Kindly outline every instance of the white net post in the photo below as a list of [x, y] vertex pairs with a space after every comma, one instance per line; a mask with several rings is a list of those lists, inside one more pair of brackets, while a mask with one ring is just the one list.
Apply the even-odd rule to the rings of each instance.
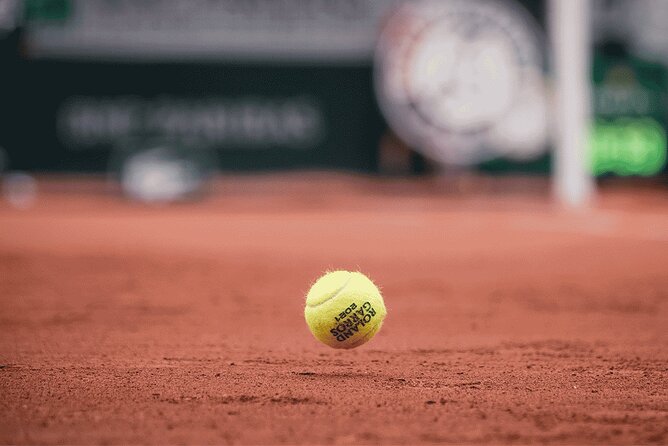
[[590, 126], [591, 106], [591, 0], [549, 0], [549, 24], [555, 83], [555, 113], [556, 127], [553, 172], [554, 189], [558, 200], [567, 207], [582, 207], [591, 201], [594, 191], [594, 181], [589, 169], [587, 155], [587, 142]]

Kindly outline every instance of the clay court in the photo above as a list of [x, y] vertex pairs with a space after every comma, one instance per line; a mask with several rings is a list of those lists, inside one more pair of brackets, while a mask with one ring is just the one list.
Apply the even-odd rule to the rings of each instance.
[[[331, 174], [274, 174], [222, 177], [206, 200], [172, 206], [145, 206], [125, 201], [100, 179], [40, 178], [37, 202], [27, 211], [0, 204], [0, 444], [211, 444], [380, 444], [465, 443], [570, 444], [668, 444], [668, 194], [654, 188], [603, 187], [592, 209], [568, 212], [551, 203], [545, 180], [445, 182], [437, 179], [402, 180]], [[303, 319], [304, 296], [311, 283], [327, 269], [363, 270], [382, 288], [389, 314], [381, 332], [366, 345], [351, 351], [334, 350], [314, 340]]]

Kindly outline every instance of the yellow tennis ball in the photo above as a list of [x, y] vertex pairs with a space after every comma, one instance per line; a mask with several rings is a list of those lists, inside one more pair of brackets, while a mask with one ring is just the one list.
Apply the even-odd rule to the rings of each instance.
[[306, 321], [311, 331], [316, 338], [330, 347], [348, 349], [357, 347], [367, 342], [379, 331], [386, 315], [386, 309], [380, 292], [373, 282], [362, 273], [345, 271], [335, 271], [327, 273], [316, 281], [311, 288], [306, 297], [305, 316]]

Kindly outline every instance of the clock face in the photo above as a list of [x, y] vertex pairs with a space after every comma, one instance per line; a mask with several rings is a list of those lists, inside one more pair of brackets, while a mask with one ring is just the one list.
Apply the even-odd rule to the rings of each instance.
[[[542, 60], [538, 36], [528, 14], [516, 6], [503, 2], [484, 0], [419, 0], [404, 4], [389, 19], [380, 37], [376, 55], [376, 88], [383, 111], [393, 129], [409, 144], [439, 161], [456, 164], [470, 164], [502, 154], [528, 152], [522, 148], [530, 138], [535, 146], [537, 128], [546, 126], [541, 111], [544, 107], [542, 96]], [[499, 139], [500, 146], [517, 144], [517, 148], [499, 147], [489, 137], [513, 119], [512, 115], [519, 112], [526, 118], [526, 109], [539, 110], [535, 118], [529, 118], [525, 137], [514, 123], [510, 137]]]

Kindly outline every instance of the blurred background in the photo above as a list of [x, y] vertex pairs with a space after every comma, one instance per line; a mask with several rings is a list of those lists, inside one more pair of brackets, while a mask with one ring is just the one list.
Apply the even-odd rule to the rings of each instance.
[[[550, 33], [550, 5], [544, 0], [409, 1], [395, 0], [150, 0], [0, 0], [0, 165], [13, 184], [30, 182], [25, 173], [99, 173], [119, 181], [127, 195], [153, 202], [194, 195], [216, 171], [341, 170], [387, 175], [460, 174], [465, 171], [485, 175], [525, 174], [547, 176], [551, 171], [556, 128]], [[668, 0], [594, 0], [588, 4], [587, 38], [576, 41], [590, 57], [590, 121], [585, 155], [587, 172], [605, 182], [625, 177], [665, 185], [668, 65]]]

